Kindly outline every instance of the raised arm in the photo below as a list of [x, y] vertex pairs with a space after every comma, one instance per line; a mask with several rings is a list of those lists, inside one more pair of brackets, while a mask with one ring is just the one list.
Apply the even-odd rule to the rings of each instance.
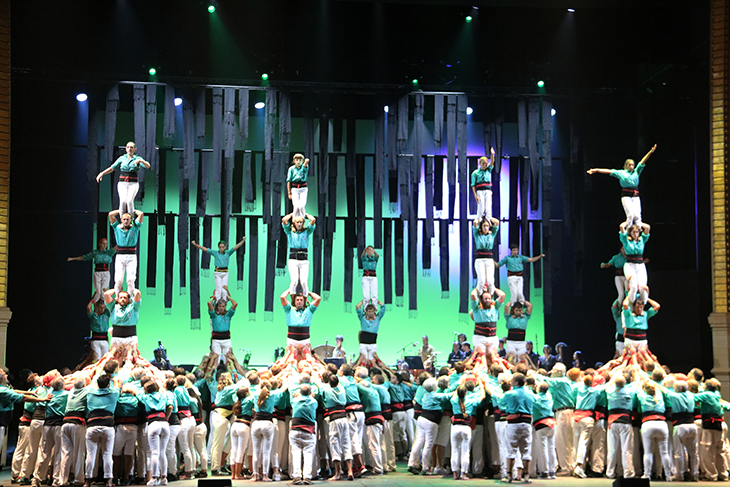
[[305, 214], [306, 218], [309, 220], [309, 224], [312, 225], [314, 225], [316, 221], [315, 217], [313, 215], [309, 214]]
[[80, 256], [76, 257], [68, 257], [67, 260], [68, 262], [73, 261], [82, 261], [84, 260], [84, 256]]
[[540, 254], [540, 255], [533, 257], [529, 258], [528, 261], [529, 263], [535, 262], [545, 257], [545, 254]]
[[144, 214], [142, 211], [136, 210], [135, 209], [136, 221], [138, 224], [142, 224], [143, 222]]
[[112, 173], [114, 170], [112, 166], [109, 167], [99, 173], [96, 177], [96, 182], [99, 183], [100, 183], [104, 175]]
[[356, 310], [358, 310], [362, 307], [363, 301], [361, 301], [356, 304]]
[[648, 297], [647, 301], [653, 311], [658, 312], [660, 308], [660, 304], [654, 300], [649, 298]]
[[525, 306], [525, 310], [526, 314], [531, 314], [533, 306], [529, 301], [525, 300], [524, 302]]
[[311, 304], [313, 306], [318, 307], [320, 303], [321, 299], [321, 297], [317, 294], [313, 292], [309, 291], [309, 296], [313, 297], [313, 300]]
[[492, 225], [490, 226], [494, 227], [498, 227], [500, 223], [498, 219], [494, 217], [489, 218]]
[[114, 210], [108, 213], [109, 219], [110, 224], [113, 224], [118, 218], [120, 212], [118, 211], [120, 210]]
[[478, 292], [476, 288], [474, 289], [473, 289], [470, 295], [471, 301], [475, 301], [478, 302]]
[[619, 226], [619, 231], [620, 233], [625, 234], [627, 233], [627, 226], [626, 222], [622, 222]]
[[493, 147], [491, 147], [490, 150], [490, 155], [489, 160], [488, 167], [491, 168], [494, 166], [495, 162], [495, 151]]
[[282, 306], [287, 306], [289, 303], [288, 299], [289, 293], [290, 293], [288, 287], [287, 290], [286, 290], [281, 294], [280, 299]]
[[135, 289], [135, 293], [133, 298], [134, 302], [140, 302], [141, 300], [141, 292], [139, 289]]
[[497, 297], [496, 301], [500, 303], [504, 303], [506, 294], [498, 288], [495, 287], [494, 291], [497, 296]]
[[282, 224], [284, 225], [288, 225], [290, 222], [293, 216], [293, 213], [292, 213], [285, 215], [282, 219]]
[[91, 314], [92, 312], [93, 300], [91, 301], [89, 301], [86, 306], [86, 310], [87, 314]]
[[595, 168], [591, 168], [586, 172], [590, 175], [592, 175], [596, 173], [610, 175], [612, 170], [610, 169]]
[[651, 229], [650, 225], [647, 224], [642, 222], [641, 226], [644, 234], [649, 235], [650, 233], [650, 229]]
[[137, 162], [142, 165], [147, 169], [150, 169], [151, 165], [150, 163], [140, 157], [138, 157], [135, 162]]
[[191, 244], [198, 249], [203, 251], [204, 252], [208, 252], [208, 248], [205, 247], [196, 243], [195, 241], [192, 241]]
[[231, 302], [231, 307], [234, 311], [235, 310], [237, 306], [237, 302], [232, 298], [227, 285], [226, 285], [222, 288], [226, 291], [228, 300]]
[[215, 308], [214, 308], [216, 300], [215, 296], [212, 296], [211, 300], [207, 303], [208, 307], [208, 311], [210, 312], [214, 311]]
[[655, 144], [649, 151], [641, 160], [639, 163], [639, 165], [645, 164], [646, 162], [656, 149], [657, 145]]
[[104, 292], [104, 299], [105, 303], [109, 304], [113, 302], [114, 300], [115, 289], [113, 288]]
[[246, 237], [244, 236], [241, 241], [236, 244], [233, 248], [234, 253], [236, 251], [245, 243]]

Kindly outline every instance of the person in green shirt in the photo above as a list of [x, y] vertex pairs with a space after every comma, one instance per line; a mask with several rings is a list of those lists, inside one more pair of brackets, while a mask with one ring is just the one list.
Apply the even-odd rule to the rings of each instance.
[[626, 226], [635, 224], [640, 225], [642, 220], [641, 215], [641, 202], [639, 196], [639, 177], [645, 166], [647, 159], [656, 151], [656, 143], [645, 156], [641, 160], [637, 166], [633, 159], [626, 159], [623, 170], [592, 168], [586, 172], [591, 175], [596, 173], [609, 175], [618, 179], [622, 189], [622, 195], [621, 200], [626, 216]]
[[482, 156], [479, 160], [479, 167], [471, 173], [471, 187], [478, 207], [477, 212], [477, 218], [491, 219], [492, 215], [491, 202], [492, 204], [492, 191], [491, 172], [494, 166], [495, 158], [495, 151], [493, 146], [490, 151], [490, 157]]
[[292, 203], [294, 216], [304, 216], [308, 193], [307, 182], [308, 168], [309, 158], [305, 159], [303, 154], [298, 153], [293, 156], [293, 165], [288, 169], [287, 176], [287, 186], [288, 198]]
[[363, 305], [373, 304], [374, 305], [378, 303], [378, 283], [376, 273], [377, 264], [379, 256], [372, 245], [367, 245], [363, 251], [361, 258], [363, 266], [362, 288], [363, 294]]
[[80, 256], [67, 258], [67, 261], [87, 261], [92, 260], [94, 264], [94, 292], [91, 300], [95, 302], [103, 298], [102, 294], [109, 288], [110, 280], [110, 266], [113, 257], [116, 251], [116, 247], [113, 249], [108, 249], [108, 242], [107, 238], [101, 238], [98, 242], [98, 248], [84, 255]]
[[139, 190], [138, 173], [141, 165], [148, 169], [151, 167], [150, 163], [134, 153], [137, 151], [135, 142], [131, 141], [126, 144], [126, 154], [121, 156], [109, 167], [98, 174], [96, 178], [97, 183], [100, 183], [104, 175], [109, 174], [116, 169], [120, 170], [119, 180], [117, 184], [120, 205], [119, 210], [120, 214], [125, 212], [134, 213], [134, 200]]
[[215, 291], [214, 294], [216, 301], [221, 300], [226, 300], [228, 295], [227, 291], [229, 271], [229, 257], [233, 254], [245, 243], [246, 237], [242, 237], [244, 238], [231, 249], [226, 249], [227, 245], [225, 241], [221, 240], [218, 244], [218, 250], [214, 251], [193, 241], [190, 243], [196, 248], [210, 254], [213, 258], [215, 267], [214, 276]]

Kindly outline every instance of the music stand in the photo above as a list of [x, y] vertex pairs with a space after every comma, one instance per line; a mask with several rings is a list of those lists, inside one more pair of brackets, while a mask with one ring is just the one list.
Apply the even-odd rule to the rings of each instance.
[[339, 357], [341, 358], [325, 358], [323, 359], [325, 363], [330, 364], [330, 363], [335, 365], [338, 369], [343, 365], [345, 364], [345, 358]]
[[408, 366], [410, 370], [419, 369], [424, 369], [424, 365], [420, 356], [405, 356], [404, 359]]

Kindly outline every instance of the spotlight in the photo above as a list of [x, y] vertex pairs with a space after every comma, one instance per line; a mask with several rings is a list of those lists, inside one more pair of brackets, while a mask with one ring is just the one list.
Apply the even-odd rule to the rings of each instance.
[[215, 6], [213, 5], [209, 5], [207, 9], [210, 14], [214, 13], [216, 10]]
[[568, 8], [567, 11], [572, 13], [575, 12], [575, 9], [571, 8]]
[[473, 19], [471, 15], [467, 15], [465, 19], [466, 23], [471, 23]]
[[182, 98], [178, 97], [177, 96], [174, 100], [175, 107], [176, 106], [180, 106], [183, 102]]
[[149, 72], [149, 75], [154, 76], [156, 75], [156, 70], [153, 66], [153, 68], [150, 68], [148, 72]]
[[556, 111], [553, 107], [551, 110], [551, 116], [555, 116], [556, 115]]
[[260, 101], [254, 104], [254, 107], [259, 110], [264, 108], [265, 107], [265, 103]]
[[466, 109], [466, 113], [467, 115], [471, 115], [473, 112], [473, 108], [471, 107], [467, 107]]
[[418, 85], [418, 79], [414, 78], [412, 81], [412, 84], [415, 85], [413, 86]]
[[385, 105], [387, 106], [384, 106], [384, 112], [387, 113], [389, 112], [389, 106]]
[[268, 80], [269, 76], [267, 73], [264, 73], [261, 75], [261, 79], [264, 81]]
[[76, 97], [77, 101], [81, 102], [85, 102], [88, 98], [87, 94], [83, 93], [80, 93], [76, 95]]
[[544, 87], [545, 83], [543, 80], [539, 80], [537, 83], [537, 87], [542, 88]]

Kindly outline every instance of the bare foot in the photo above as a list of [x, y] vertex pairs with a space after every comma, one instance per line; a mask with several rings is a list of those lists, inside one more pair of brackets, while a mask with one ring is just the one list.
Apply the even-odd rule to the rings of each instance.
[[272, 482], [272, 480], [267, 476], [269, 475], [264, 475], [262, 480], [265, 482]]
[[462, 473], [459, 479], [462, 480], [470, 480], [470, 478], [464, 473]]
[[458, 473], [454, 471], [453, 474], [453, 479], [455, 480], [459, 480], [459, 478]]

